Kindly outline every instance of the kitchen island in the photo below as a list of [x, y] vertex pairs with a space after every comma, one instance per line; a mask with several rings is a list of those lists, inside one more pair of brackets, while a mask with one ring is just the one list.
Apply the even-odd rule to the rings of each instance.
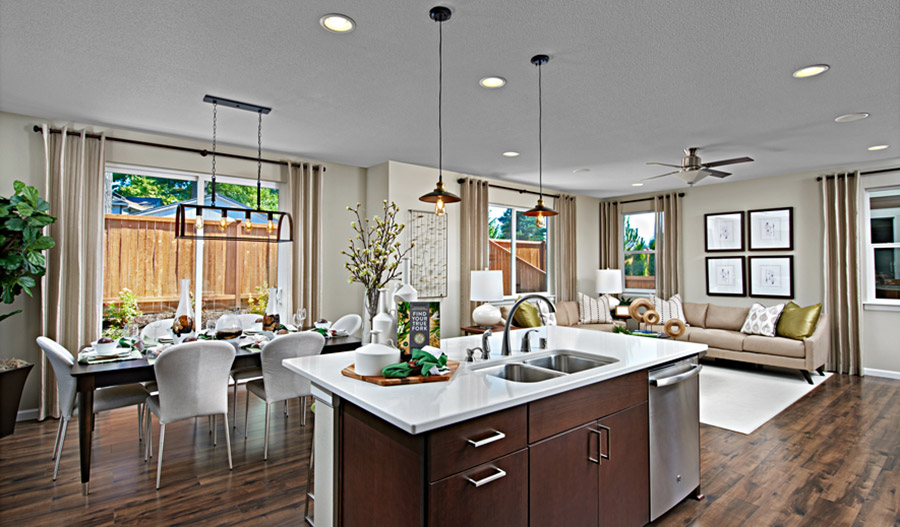
[[[563, 375], [530, 366], [525, 373], [544, 375], [534, 383], [503, 379], [504, 364], [546, 357], [547, 351], [501, 357], [472, 365], [464, 364], [449, 382], [384, 387], [345, 377], [340, 370], [354, 361], [353, 352], [287, 360], [284, 366], [311, 380], [316, 401], [315, 462], [316, 525], [441, 525], [446, 524], [541, 525], [544, 517], [564, 522], [560, 510], [573, 520], [606, 525], [642, 525], [649, 521], [647, 369], [704, 353], [706, 345], [552, 326], [540, 329], [538, 338], [546, 338], [546, 350], [565, 350], [585, 359], [596, 358], [598, 366]], [[442, 349], [453, 360], [462, 360], [466, 349], [481, 345], [480, 336], [441, 340]], [[499, 349], [500, 335], [493, 336], [493, 349]], [[515, 343], [524, 330], [510, 334]]]

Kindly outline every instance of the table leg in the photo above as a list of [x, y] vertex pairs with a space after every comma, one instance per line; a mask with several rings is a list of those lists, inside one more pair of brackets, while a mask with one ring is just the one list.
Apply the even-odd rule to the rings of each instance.
[[81, 480], [83, 484], [83, 492], [86, 496], [89, 491], [93, 419], [93, 400], [94, 390], [92, 378], [80, 378], [78, 387], [80, 395], [79, 408], [79, 440], [80, 452]]

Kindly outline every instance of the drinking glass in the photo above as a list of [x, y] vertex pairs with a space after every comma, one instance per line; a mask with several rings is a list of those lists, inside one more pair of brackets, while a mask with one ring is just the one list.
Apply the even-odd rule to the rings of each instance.
[[303, 321], [307, 318], [307, 310], [304, 308], [300, 308], [292, 317], [292, 324], [296, 327], [298, 331], [302, 330], [303, 325]]

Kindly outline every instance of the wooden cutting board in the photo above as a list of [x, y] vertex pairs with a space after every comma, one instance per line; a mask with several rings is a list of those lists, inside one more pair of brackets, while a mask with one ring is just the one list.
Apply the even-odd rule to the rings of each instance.
[[459, 361], [447, 360], [447, 366], [450, 371], [448, 374], [437, 376], [427, 376], [419, 375], [402, 378], [388, 378], [381, 376], [362, 376], [356, 373], [354, 369], [354, 363], [344, 368], [341, 372], [344, 376], [383, 386], [389, 386], [415, 384], [431, 382], [438, 382], [449, 381], [460, 365]]

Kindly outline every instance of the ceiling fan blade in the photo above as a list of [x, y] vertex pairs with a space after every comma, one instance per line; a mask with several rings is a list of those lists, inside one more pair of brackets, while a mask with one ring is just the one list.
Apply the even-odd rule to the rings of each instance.
[[647, 165], [662, 166], [676, 168], [681, 168], [681, 165], [677, 165], [664, 163], [654, 162], [648, 162]]
[[675, 171], [673, 172], [667, 173], [643, 179], [643, 181], [645, 181], [655, 179], [672, 175], [680, 173], [680, 171]]
[[703, 172], [710, 176], [721, 178], [723, 178], [731, 175], [731, 173], [729, 173], [721, 171], [714, 170], [710, 170], [706, 169], [708, 170], [703, 170]]
[[705, 163], [700, 165], [706, 168], [710, 168], [714, 167], [748, 162], [753, 162], [754, 159], [747, 157], [742, 157], [740, 158], [735, 158]]

